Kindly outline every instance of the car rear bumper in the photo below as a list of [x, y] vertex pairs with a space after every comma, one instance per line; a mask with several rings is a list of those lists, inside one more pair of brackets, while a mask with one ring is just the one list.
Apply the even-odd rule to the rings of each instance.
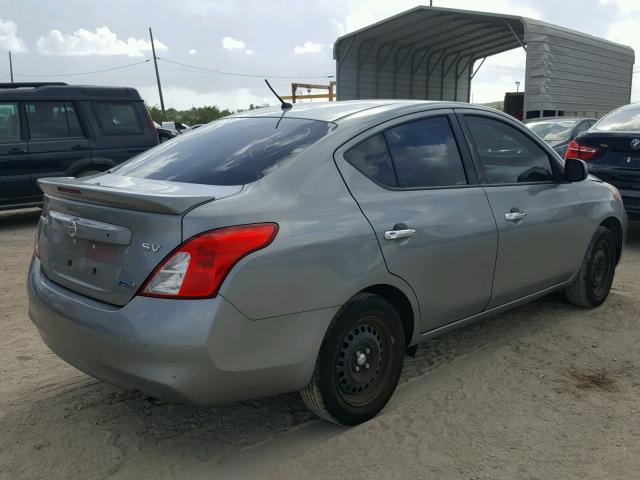
[[108, 305], [77, 294], [51, 281], [42, 273], [39, 260], [34, 257], [28, 274], [29, 315], [47, 346], [66, 362], [95, 377], [122, 387], [139, 390], [157, 398], [203, 404], [215, 404], [299, 390], [310, 380], [324, 332], [338, 308], [330, 308], [256, 321], [249, 320], [223, 297], [201, 300], [173, 300], [137, 297], [121, 308]]

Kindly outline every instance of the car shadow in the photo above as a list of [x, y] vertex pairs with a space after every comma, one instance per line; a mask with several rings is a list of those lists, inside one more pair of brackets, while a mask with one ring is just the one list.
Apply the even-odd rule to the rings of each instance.
[[[23, 401], [9, 410], [4, 417], [5, 424], [16, 428], [10, 433], [18, 443], [27, 443], [34, 434], [23, 434], [21, 423], [27, 418], [30, 424], [57, 425], [55, 430], [42, 432], [36, 443], [59, 449], [56, 438], [65, 438], [65, 448], [84, 448], [93, 442], [100, 449], [115, 449], [112, 471], [120, 471], [135, 450], [159, 459], [158, 472], [162, 471], [164, 462], [172, 464], [186, 461], [201, 469], [203, 462], [219, 465], [242, 457], [248, 449], [284, 438], [284, 433], [302, 425], [313, 435], [327, 435], [328, 424], [315, 418], [306, 408], [296, 393], [213, 407], [176, 404], [153, 400], [138, 392], [126, 391], [82, 375], [69, 367], [64, 378], [52, 379], [35, 386], [27, 383], [22, 393]], [[472, 355], [479, 350], [517, 342], [519, 338], [529, 336], [533, 330], [552, 326], [564, 318], [562, 314], [573, 309], [560, 295], [551, 295], [523, 307], [432, 339], [420, 345], [414, 358], [407, 355], [399, 388], [400, 392], [416, 381], [428, 381], [428, 374], [458, 359]], [[343, 428], [334, 428], [328, 435], [341, 435]], [[391, 402], [403, 402], [401, 396]]]
[[41, 208], [31, 208], [29, 209], [12, 210], [4, 211], [0, 211], [0, 231], [28, 228], [32, 228], [36, 225], [41, 213]]
[[[212, 407], [168, 403], [149, 398], [138, 392], [127, 391], [93, 379], [68, 367], [57, 367], [56, 376], [39, 382], [25, 382], [21, 390], [21, 402], [4, 411], [5, 437], [11, 437], [11, 444], [0, 445], [8, 453], [14, 448], [34, 448], [41, 455], [47, 453], [52, 462], [74, 451], [83, 451], [90, 448], [103, 452], [109, 475], [132, 468], [138, 454], [157, 461], [145, 461], [146, 477], [167, 475], [167, 465], [177, 465], [197, 471], [205, 465], [236, 463], [266, 443], [284, 441], [287, 432], [302, 428], [309, 432], [309, 438], [324, 438], [342, 435], [343, 428], [328, 429], [328, 424], [315, 418], [306, 408], [296, 393]], [[403, 403], [402, 392], [408, 390], [414, 382], [427, 382], [431, 373], [483, 350], [515, 345], [540, 329], [551, 329], [581, 314], [558, 294], [552, 294], [522, 307], [432, 339], [420, 345], [414, 357], [406, 356], [398, 394], [392, 399], [391, 404]], [[38, 211], [0, 219], [0, 230], [7, 221], [15, 226], [32, 227], [40, 215]], [[640, 252], [640, 221], [630, 226], [627, 249]], [[49, 472], [43, 463], [43, 476], [50, 478], [67, 478], [67, 472]], [[634, 302], [633, 298], [612, 292], [618, 302]]]

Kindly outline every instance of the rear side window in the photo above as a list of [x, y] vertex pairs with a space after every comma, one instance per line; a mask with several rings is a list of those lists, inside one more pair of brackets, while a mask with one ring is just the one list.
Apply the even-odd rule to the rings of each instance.
[[71, 102], [49, 101], [39, 101], [35, 102], [27, 102], [25, 106], [27, 115], [27, 120], [29, 128], [30, 138], [34, 140], [47, 139], [55, 139], [77, 137], [82, 137], [83, 135], [77, 115]]
[[17, 103], [0, 103], [0, 142], [8, 142], [17, 141], [21, 140], [19, 112]]
[[467, 179], [457, 145], [448, 118], [443, 116], [423, 119], [403, 124], [385, 131], [385, 136], [397, 175], [399, 186], [403, 188], [421, 188], [463, 185], [467, 184]]
[[345, 153], [346, 160], [363, 174], [373, 180], [385, 186], [397, 187], [397, 180], [389, 154], [382, 134], [378, 134], [360, 143]]
[[595, 130], [618, 132], [640, 132], [640, 108], [637, 106], [630, 106], [628, 107], [624, 107], [609, 114], [604, 117], [597, 122], [594, 127]]
[[125, 135], [138, 135], [143, 133], [143, 127], [136, 112], [135, 104], [130, 102], [94, 102], [92, 106], [98, 124], [103, 134], [108, 135], [120, 136]]
[[233, 118], [218, 120], [160, 145], [144, 153], [121, 165], [115, 172], [125, 176], [189, 183], [217, 185], [241, 185], [251, 183], [265, 176], [328, 134], [336, 125], [327, 122], [292, 118], [276, 118], [261, 117], [257, 118]]
[[465, 119], [476, 147], [478, 156], [490, 184], [501, 184], [546, 182], [555, 180], [549, 157], [545, 151], [530, 138], [515, 128], [503, 122], [486, 117], [467, 115]]

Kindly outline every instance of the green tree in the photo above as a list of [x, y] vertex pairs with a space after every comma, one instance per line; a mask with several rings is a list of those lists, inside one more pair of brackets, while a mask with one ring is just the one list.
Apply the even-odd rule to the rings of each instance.
[[148, 106], [148, 110], [152, 119], [160, 124], [164, 121], [172, 121], [184, 123], [189, 125], [206, 123], [235, 113], [227, 109], [221, 109], [217, 106], [212, 106], [196, 107], [186, 110], [177, 110], [173, 108], [166, 109], [164, 114], [158, 106]]

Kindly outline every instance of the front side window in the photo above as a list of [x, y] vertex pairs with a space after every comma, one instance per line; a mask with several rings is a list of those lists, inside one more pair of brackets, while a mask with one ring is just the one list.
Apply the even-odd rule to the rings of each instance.
[[242, 185], [252, 183], [267, 175], [331, 132], [336, 125], [328, 122], [290, 118], [259, 118], [233, 118], [218, 120], [191, 132], [164, 143], [141, 154], [118, 167], [114, 172], [124, 176], [189, 183], [216, 185]]
[[529, 137], [515, 128], [503, 122], [491, 118], [466, 114], [465, 118], [477, 151], [478, 156], [490, 184], [503, 184], [545, 182], [554, 181], [555, 177], [551, 166], [550, 159], [546, 152]]
[[467, 185], [467, 180], [462, 162], [452, 129], [446, 116], [427, 118], [399, 125], [389, 129], [384, 133], [397, 175], [398, 185], [402, 188], [422, 188]]
[[10, 103], [0, 103], [0, 142], [8, 142], [21, 141], [20, 122], [18, 104], [12, 102]]
[[144, 132], [143, 127], [138, 117], [134, 103], [128, 102], [95, 102], [92, 106], [99, 126], [103, 134], [116, 136], [125, 135], [138, 135]]
[[26, 103], [27, 120], [31, 139], [35, 140], [48, 139], [56, 139], [76, 137], [82, 137], [82, 133], [76, 112], [70, 102], [50, 101], [38, 101]]

